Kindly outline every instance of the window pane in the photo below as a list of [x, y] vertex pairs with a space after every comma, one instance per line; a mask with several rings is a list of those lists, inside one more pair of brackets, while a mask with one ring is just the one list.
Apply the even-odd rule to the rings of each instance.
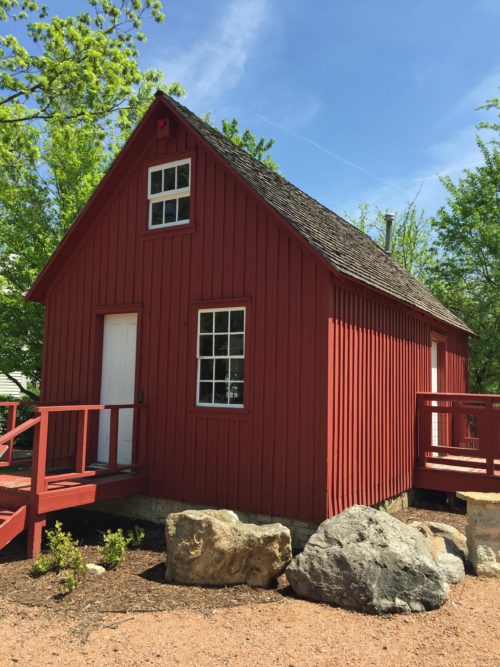
[[152, 204], [151, 225], [163, 225], [163, 202], [156, 202]]
[[215, 313], [215, 332], [228, 332], [228, 316], [229, 315], [227, 311], [220, 311]]
[[212, 335], [200, 335], [200, 347], [199, 352], [200, 356], [213, 356], [213, 339]]
[[226, 356], [228, 352], [228, 335], [214, 335], [215, 342], [214, 345], [214, 356]]
[[165, 201], [165, 223], [171, 223], [176, 221], [176, 199], [170, 200]]
[[228, 399], [228, 384], [225, 382], [214, 382], [214, 403], [226, 403], [227, 405]]
[[244, 359], [231, 359], [231, 365], [230, 380], [244, 380]]
[[230, 327], [231, 332], [244, 332], [244, 310], [235, 310], [230, 312], [231, 318], [231, 329]]
[[230, 355], [243, 355], [243, 334], [236, 334], [230, 336]]
[[190, 197], [182, 197], [178, 199], [178, 220], [189, 220], [190, 212]]
[[229, 359], [217, 359], [215, 362], [215, 380], [228, 380], [229, 370]]
[[157, 194], [162, 192], [162, 170], [161, 170], [151, 172], [150, 194]]
[[184, 164], [177, 167], [177, 188], [185, 188], [189, 186], [189, 164]]
[[209, 312], [200, 313], [200, 333], [211, 333], [213, 330], [213, 313]]
[[213, 403], [213, 393], [212, 395], [213, 387], [213, 382], [200, 382], [199, 391], [199, 403]]
[[242, 405], [244, 402], [244, 387], [243, 383], [231, 383], [229, 393], [230, 404], [238, 404]]
[[164, 191], [166, 191], [175, 189], [175, 167], [164, 169]]
[[202, 359], [200, 363], [200, 380], [213, 380], [213, 359]]

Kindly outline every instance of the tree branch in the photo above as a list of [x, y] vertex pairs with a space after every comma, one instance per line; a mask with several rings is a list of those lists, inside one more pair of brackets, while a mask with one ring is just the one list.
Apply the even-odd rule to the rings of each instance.
[[35, 401], [39, 400], [39, 396], [30, 390], [26, 387], [24, 387], [20, 381], [8, 372], [2, 371], [5, 376], [13, 383], [17, 386], [20, 391], [28, 396]]

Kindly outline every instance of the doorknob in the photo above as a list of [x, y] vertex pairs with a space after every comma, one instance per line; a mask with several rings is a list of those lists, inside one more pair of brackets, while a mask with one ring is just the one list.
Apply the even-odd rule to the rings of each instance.
[[143, 403], [144, 401], [144, 392], [142, 388], [139, 388], [138, 393], [138, 403]]

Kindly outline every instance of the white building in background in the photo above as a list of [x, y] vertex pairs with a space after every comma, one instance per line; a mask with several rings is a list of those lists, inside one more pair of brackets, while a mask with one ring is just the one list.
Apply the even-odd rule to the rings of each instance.
[[[0, 395], [7, 395], [15, 397], [21, 397], [22, 393], [16, 384], [7, 378], [4, 374], [0, 373]], [[26, 378], [19, 372], [13, 372], [11, 375], [21, 382], [26, 387]]]

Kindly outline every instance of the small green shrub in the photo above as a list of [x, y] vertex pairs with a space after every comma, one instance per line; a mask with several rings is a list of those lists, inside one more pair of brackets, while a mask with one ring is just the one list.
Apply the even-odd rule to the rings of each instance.
[[108, 530], [103, 536], [103, 545], [98, 547], [98, 550], [101, 555], [104, 566], [109, 569], [113, 569], [122, 564], [125, 558], [128, 545], [128, 540], [120, 527], [118, 530], [114, 531]]
[[145, 538], [145, 532], [143, 528], [137, 525], [135, 525], [133, 529], [129, 529], [127, 532], [127, 537], [126, 537], [128, 545], [134, 548], [139, 548], [142, 544]]
[[33, 562], [31, 566], [30, 572], [32, 576], [40, 576], [49, 572], [55, 569], [55, 564], [54, 560], [51, 556], [44, 554], [40, 554]]
[[46, 531], [46, 535], [48, 544], [48, 554], [41, 554], [33, 561], [30, 572], [34, 576], [40, 576], [50, 571], [54, 571], [59, 572], [64, 571], [65, 577], [62, 583], [62, 593], [65, 595], [74, 590], [80, 580], [86, 573], [85, 561], [79, 549], [77, 540], [74, 540], [70, 532], [63, 532], [61, 522], [56, 521], [54, 529]]
[[67, 570], [65, 573], [65, 577], [62, 582], [61, 587], [61, 591], [63, 595], [67, 595], [73, 591], [76, 587], [78, 583], [78, 578], [73, 570]]
[[71, 533], [63, 531], [61, 522], [56, 521], [54, 529], [46, 531], [50, 557], [54, 558], [55, 570], [59, 571], [68, 569], [73, 571], [80, 576], [85, 573], [85, 562], [79, 549], [77, 540], [73, 539]]

